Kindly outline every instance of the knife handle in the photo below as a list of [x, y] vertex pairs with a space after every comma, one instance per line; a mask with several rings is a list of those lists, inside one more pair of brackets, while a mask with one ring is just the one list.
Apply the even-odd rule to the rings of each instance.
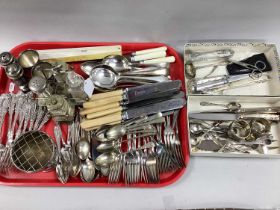
[[[84, 129], [86, 131], [90, 131], [98, 129], [100, 126], [99, 125], [97, 126]], [[115, 121], [113, 122], [106, 124], [108, 125], [115, 125], [121, 123], [119, 121]]]
[[153, 48], [144, 50], [136, 51], [132, 53], [133, 57], [135, 55], [140, 55], [148, 53], [150, 53], [158, 51], [166, 51], [167, 49], [168, 48], [164, 46], [164, 47]]
[[88, 119], [92, 119], [105, 116], [107, 115], [116, 113], [122, 111], [122, 107], [120, 106], [115, 108], [105, 110], [103, 111], [98, 112], [89, 114], [85, 117]]
[[280, 121], [280, 115], [276, 114], [269, 114], [263, 113], [255, 114], [245, 113], [243, 114], [238, 114], [238, 119], [248, 119], [263, 118], [267, 120], [274, 121]]
[[95, 108], [84, 109], [80, 111], [80, 115], [82, 116], [93, 113], [102, 111], [107, 110], [113, 108], [119, 107], [120, 106], [119, 102], [115, 102], [104, 106], [94, 107]]
[[118, 102], [122, 101], [122, 95], [118, 95], [120, 96], [114, 96], [109, 98], [101, 99], [93, 101], [91, 101], [83, 103], [83, 107], [86, 108], [92, 108], [106, 105], [114, 102]]
[[159, 58], [149, 60], [141, 61], [140, 60], [140, 64], [151, 64], [166, 63], [171, 63], [175, 62], [175, 57], [173, 56], [167, 56], [169, 57]]
[[94, 95], [90, 97], [90, 101], [102, 99], [116, 96], [119, 96], [123, 94], [123, 90], [115, 90], [117, 91], [112, 91], [103, 93], [95, 94]]
[[157, 52], [146, 53], [148, 54], [137, 55], [133, 57], [131, 57], [131, 61], [134, 62], [146, 60], [158, 58], [162, 58], [166, 56], [166, 52], [164, 51], [155, 51]]
[[120, 123], [121, 123], [122, 119], [122, 114], [121, 112], [117, 112], [117, 113], [102, 117], [94, 119], [89, 120], [85, 120], [80, 123], [82, 129], [88, 129], [94, 127], [98, 127], [104, 124], [107, 124], [115, 122]]

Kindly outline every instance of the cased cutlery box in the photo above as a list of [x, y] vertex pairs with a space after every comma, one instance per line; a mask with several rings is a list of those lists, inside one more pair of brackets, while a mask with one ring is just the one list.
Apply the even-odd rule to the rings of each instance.
[[[279, 140], [280, 129], [278, 121], [280, 110], [280, 82], [279, 78], [280, 66], [279, 58], [275, 44], [240, 42], [203, 42], [199, 43], [186, 43], [184, 50], [185, 79], [187, 90], [187, 105], [188, 131], [190, 154], [196, 156], [235, 157], [280, 157]], [[260, 131], [264, 134], [255, 134], [255, 126], [264, 126], [260, 121], [264, 116], [269, 123], [270, 130], [265, 134], [266, 131]], [[242, 136], [242, 138], [237, 138], [235, 134], [241, 135], [240, 132], [245, 132], [245, 129], [242, 130], [235, 127], [235, 120], [243, 128], [248, 125], [248, 136]], [[262, 146], [264, 135], [270, 140], [269, 144]], [[245, 74], [241, 72], [249, 69], [250, 73]], [[268, 107], [273, 108], [274, 113], [268, 111]], [[277, 119], [270, 120], [274, 115]], [[236, 132], [233, 137], [231, 131]], [[231, 143], [226, 141], [231, 138]], [[232, 71], [233, 66], [237, 68]], [[230, 122], [228, 117], [232, 118]], [[249, 118], [247, 114], [251, 114]], [[252, 143], [256, 140], [256, 144]]]

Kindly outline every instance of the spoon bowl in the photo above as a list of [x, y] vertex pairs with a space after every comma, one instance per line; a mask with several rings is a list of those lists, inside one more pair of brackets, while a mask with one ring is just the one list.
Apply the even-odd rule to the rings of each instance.
[[81, 160], [86, 160], [89, 155], [90, 151], [90, 145], [88, 141], [84, 139], [81, 139], [78, 143], [77, 141], [76, 148], [76, 153]]
[[109, 125], [103, 125], [98, 129], [96, 130], [95, 135], [97, 141], [102, 142], [107, 142], [112, 141], [111, 139], [107, 139], [106, 135], [105, 135], [107, 130], [112, 127]]
[[111, 152], [117, 150], [119, 147], [120, 149], [120, 143], [115, 141], [112, 141], [108, 142], [104, 142], [97, 146], [96, 150], [101, 153], [107, 152]]
[[116, 140], [120, 138], [126, 134], [126, 130], [127, 131], [125, 126], [121, 124], [113, 126], [112, 127], [108, 129], [105, 133], [106, 138], [112, 140]]
[[131, 64], [124, 56], [120, 55], [112, 55], [105, 57], [102, 61], [102, 63], [111, 67], [117, 72], [121, 72], [127, 70], [131, 70]]
[[98, 156], [95, 160], [95, 164], [98, 165], [102, 167], [109, 167], [111, 163], [112, 164], [113, 163], [117, 155], [117, 153], [115, 152], [108, 152], [104, 153]]
[[91, 159], [87, 158], [86, 160], [82, 162], [81, 167], [80, 175], [82, 180], [85, 182], [92, 182], [95, 177], [95, 169], [96, 171], [94, 163]]
[[118, 84], [125, 82], [126, 84], [129, 80], [130, 83], [134, 83], [138, 84], [140, 82], [147, 82], [152, 83], [161, 82], [169, 80], [168, 77], [164, 76], [151, 76], [153, 77], [135, 76], [131, 75], [127, 76], [117, 72], [110, 66], [106, 65], [102, 64], [104, 65], [98, 65], [93, 68], [90, 73], [90, 77], [95, 86], [106, 89], [113, 89], [118, 86]]

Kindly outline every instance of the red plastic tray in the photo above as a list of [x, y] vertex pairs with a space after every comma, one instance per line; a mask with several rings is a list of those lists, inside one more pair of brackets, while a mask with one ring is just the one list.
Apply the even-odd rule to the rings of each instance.
[[[8, 174], [0, 174], [0, 184], [15, 186], [85, 186], [90, 187], [94, 186], [103, 187], [126, 187], [125, 183], [121, 182], [116, 184], [107, 184], [107, 178], [103, 177], [98, 179], [91, 183], [83, 183], [79, 177], [74, 178], [70, 178], [67, 184], [63, 184], [59, 182], [56, 176], [55, 171], [35, 173], [33, 174], [28, 174], [18, 171], [13, 171]], [[12, 54], [17, 57], [21, 51], [28, 49], [36, 49], [34, 50], [45, 49], [70, 48], [95, 46], [118, 45], [122, 45], [123, 55], [134, 51], [163, 46], [167, 46], [161, 43], [137, 43], [101, 42], [28, 42], [17, 46], [11, 50]], [[186, 165], [188, 164], [189, 160], [188, 138], [187, 129], [186, 106], [180, 111], [179, 122], [179, 133]], [[182, 90], [185, 91], [184, 74], [183, 62], [177, 52], [171, 47], [168, 46], [167, 54], [176, 57], [176, 62], [170, 65], [170, 74], [172, 79], [180, 79], [182, 82]], [[186, 169], [184, 168], [174, 172], [161, 175], [159, 184], [152, 184], [140, 183], [129, 185], [133, 187], [162, 187], [171, 184], [180, 178]], [[0, 74], [0, 94], [8, 92], [10, 80], [6, 77], [5, 73], [1, 69]], [[44, 128], [43, 130], [53, 137], [53, 128], [54, 124], [51, 120]], [[76, 72], [80, 73], [81, 75], [86, 76], [79, 68], [79, 63], [72, 63]], [[4, 143], [6, 140], [7, 133], [7, 128], [3, 128], [2, 137]], [[63, 129], [65, 136], [65, 129]]]

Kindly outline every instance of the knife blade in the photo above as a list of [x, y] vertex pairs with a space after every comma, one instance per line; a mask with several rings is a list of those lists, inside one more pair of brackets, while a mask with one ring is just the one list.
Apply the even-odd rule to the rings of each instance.
[[132, 118], [136, 118], [142, 115], [147, 115], [154, 114], [160, 112], [164, 112], [179, 109], [183, 107], [186, 103], [186, 101], [184, 98], [181, 98], [177, 99], [172, 99], [160, 102], [143, 107], [128, 109], [128, 110], [123, 112], [122, 117], [123, 120], [131, 119]]
[[164, 94], [160, 97], [148, 100], [146, 100], [140, 101], [136, 103], [129, 104], [125, 107], [130, 108], [137, 108], [143, 106], [145, 106], [156, 103], [170, 99], [183, 98], [185, 95], [186, 94], [182, 91], [177, 92], [179, 93], [175, 92], [174, 91], [173, 95], [170, 95], [169, 93], [165, 95]]
[[262, 118], [273, 121], [280, 121], [280, 115], [276, 114], [262, 113], [235, 113], [217, 112], [201, 112], [197, 113], [189, 113], [189, 118], [202, 120], [219, 121], [232, 121], [240, 119], [247, 119]]
[[120, 102], [121, 105], [126, 105], [130, 104], [149, 99], [152, 99], [162, 97], [166, 97], [171, 95], [180, 90], [181, 85], [181, 81], [179, 80], [172, 80], [174, 81], [169, 81], [150, 84], [129, 88], [127, 88], [123, 90], [119, 90], [106, 93], [97, 94], [92, 96], [89, 101], [84, 103], [83, 106], [85, 108], [90, 108], [102, 106], [115, 102]]
[[131, 88], [127, 88], [124, 93], [124, 104], [129, 104], [144, 100], [150, 99], [156, 97], [163, 97], [159, 94], [163, 94], [163, 96], [164, 96], [169, 93], [171, 94], [179, 90], [181, 86], [181, 81], [179, 80], [172, 80], [174, 81], [169, 81], [158, 83], [144, 85]]

